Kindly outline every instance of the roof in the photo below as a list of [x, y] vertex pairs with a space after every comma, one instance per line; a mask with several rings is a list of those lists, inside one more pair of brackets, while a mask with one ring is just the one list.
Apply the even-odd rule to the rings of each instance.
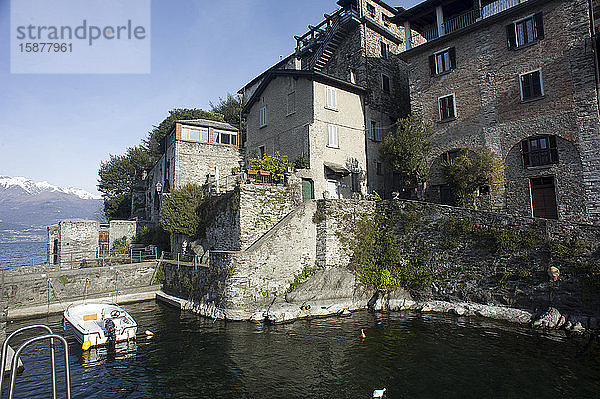
[[236, 127], [228, 123], [204, 119], [196, 119], [192, 120], [178, 120], [173, 124], [180, 123], [183, 125], [201, 127], [210, 127], [223, 130], [238, 131]]
[[284, 58], [276, 64], [269, 68], [267, 70], [256, 77], [248, 83], [238, 91], [238, 94], [243, 94], [244, 90], [247, 89], [255, 84], [268, 74], [270, 72], [273, 70], [280, 69], [280, 67], [286, 64], [292, 57], [292, 56], [296, 54], [294, 53]]
[[351, 92], [362, 94], [366, 93], [366, 89], [362, 87], [343, 80], [320, 72], [304, 70], [299, 70], [283, 69], [281, 70], [272, 70], [266, 75], [261, 84], [248, 101], [242, 112], [246, 115], [250, 109], [273, 79], [279, 76], [290, 76], [301, 77], [328, 84], [335, 87]]

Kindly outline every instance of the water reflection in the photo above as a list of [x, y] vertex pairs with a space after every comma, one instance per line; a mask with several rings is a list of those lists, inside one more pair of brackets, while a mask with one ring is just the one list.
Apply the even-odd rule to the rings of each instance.
[[[590, 345], [558, 336], [540, 334], [529, 329], [501, 323], [433, 314], [355, 314], [347, 318], [316, 319], [275, 326], [218, 322], [179, 312], [159, 304], [149, 302], [125, 307], [141, 326], [137, 342], [121, 343], [112, 352], [106, 348], [94, 348], [85, 353], [74, 339], [69, 336], [74, 398], [367, 398], [374, 389], [387, 387], [387, 398], [475, 398], [488, 397], [517, 398], [596, 397], [600, 387], [600, 352], [596, 343]], [[27, 369], [19, 380], [16, 398], [48, 397], [49, 392], [48, 375], [43, 348], [37, 348], [23, 357]], [[56, 331], [60, 331], [60, 316], [46, 320]], [[150, 340], [142, 333], [147, 329], [156, 334]], [[367, 339], [361, 339], [360, 330], [365, 329]]]

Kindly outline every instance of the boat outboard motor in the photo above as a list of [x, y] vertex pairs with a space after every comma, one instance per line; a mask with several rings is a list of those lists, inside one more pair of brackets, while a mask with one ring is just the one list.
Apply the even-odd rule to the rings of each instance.
[[105, 322], [105, 332], [108, 342], [114, 344], [116, 341], [116, 327], [112, 319], [106, 319]]

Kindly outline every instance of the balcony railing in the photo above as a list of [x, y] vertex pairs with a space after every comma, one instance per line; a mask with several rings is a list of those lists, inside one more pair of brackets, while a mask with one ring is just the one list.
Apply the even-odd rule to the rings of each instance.
[[[444, 31], [443, 34], [449, 34], [457, 31], [475, 23], [480, 20], [485, 19], [509, 9], [529, 0], [497, 0], [485, 6], [481, 10], [475, 8], [466, 12], [452, 17], [445, 20], [443, 24]], [[410, 48], [419, 46], [440, 37], [436, 24], [423, 29], [420, 34], [412, 36], [410, 42]]]

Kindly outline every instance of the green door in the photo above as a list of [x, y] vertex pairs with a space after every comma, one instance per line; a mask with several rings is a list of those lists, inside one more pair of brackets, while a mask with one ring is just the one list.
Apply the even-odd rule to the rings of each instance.
[[302, 187], [302, 193], [303, 201], [307, 201], [314, 198], [313, 192], [313, 182], [310, 180], [303, 180]]

